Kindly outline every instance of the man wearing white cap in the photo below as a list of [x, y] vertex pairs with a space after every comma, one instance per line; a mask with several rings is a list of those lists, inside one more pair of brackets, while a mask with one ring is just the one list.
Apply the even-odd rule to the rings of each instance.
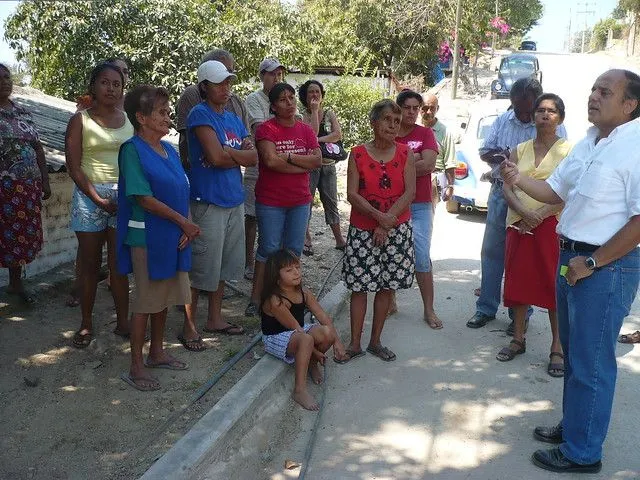
[[245, 193], [243, 188], [241, 167], [254, 167], [257, 162], [257, 154], [247, 130], [238, 116], [225, 109], [231, 95], [231, 84], [237, 78], [220, 61], [207, 61], [198, 68], [198, 89], [202, 101], [191, 110], [187, 118], [187, 134], [189, 158], [191, 166], [189, 172], [192, 221], [200, 227], [201, 234], [192, 244], [192, 268], [190, 274], [192, 293], [192, 303], [185, 307], [185, 319], [183, 331], [179, 338], [186, 349], [193, 351], [201, 351], [205, 348], [195, 326], [195, 321], [199, 291], [208, 292], [209, 308], [206, 325], [202, 330], [209, 333], [236, 335], [244, 333], [242, 327], [226, 322], [222, 316], [222, 303], [225, 282], [239, 278], [244, 268], [244, 207]]
[[[267, 57], [259, 65], [258, 74], [262, 84], [262, 88], [248, 95], [245, 101], [248, 112], [250, 132], [254, 135], [257, 128], [260, 124], [273, 117], [270, 111], [269, 93], [274, 85], [284, 80], [285, 68], [276, 57]], [[246, 259], [245, 277], [252, 280], [254, 263], [254, 249], [257, 223], [255, 213], [255, 187], [258, 176], [258, 167], [245, 170], [244, 184], [246, 192], [245, 213]], [[251, 302], [244, 313], [249, 316], [257, 314], [257, 306]]]

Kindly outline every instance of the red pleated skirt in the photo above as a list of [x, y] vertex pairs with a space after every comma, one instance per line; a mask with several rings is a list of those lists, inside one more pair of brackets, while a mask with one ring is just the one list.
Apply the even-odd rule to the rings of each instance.
[[555, 215], [547, 218], [536, 228], [532, 231], [533, 235], [525, 234], [521, 235], [516, 229], [507, 228], [505, 252], [505, 271], [504, 304], [507, 308], [519, 305], [535, 305], [539, 307], [554, 310], [556, 309], [556, 279], [559, 256], [559, 240], [556, 232], [557, 220]]

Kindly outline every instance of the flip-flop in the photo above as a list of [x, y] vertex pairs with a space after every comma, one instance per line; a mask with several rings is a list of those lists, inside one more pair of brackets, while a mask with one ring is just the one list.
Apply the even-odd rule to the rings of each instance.
[[[547, 372], [551, 377], [559, 378], [564, 376], [564, 355], [559, 352], [551, 352], [549, 356], [550, 360], [547, 368]], [[554, 356], [561, 358], [559, 362], [553, 362], [552, 360]], [[561, 373], [552, 373], [555, 371], [561, 371]]]
[[618, 341], [620, 343], [631, 344], [640, 343], [640, 330], [638, 330], [633, 333], [629, 334], [624, 334], [619, 336]]
[[184, 347], [187, 351], [200, 352], [205, 351], [207, 348], [203, 341], [201, 337], [199, 337], [196, 339], [189, 340], [185, 339], [183, 335], [178, 335], [177, 339], [179, 340]]
[[345, 245], [336, 245], [334, 248], [337, 250], [341, 251], [345, 251], [346, 247], [346, 243]]
[[[229, 322], [228, 326], [221, 329], [209, 329], [205, 327], [201, 331], [212, 334], [223, 334], [232, 336], [237, 335], [241, 335], [245, 333], [244, 328], [238, 325]], [[232, 330], [237, 329], [234, 331]]]
[[89, 346], [93, 338], [91, 333], [80, 334], [80, 330], [74, 333], [72, 342], [73, 346], [79, 349], [83, 349]]
[[444, 328], [442, 323], [438, 318], [438, 322], [437, 322], [433, 320], [435, 319], [426, 317], [424, 320], [431, 329], [438, 330]]
[[333, 360], [334, 362], [339, 364], [343, 364], [347, 363], [353, 359], [356, 358], [360, 357], [365, 355], [365, 352], [362, 350], [358, 351], [354, 351], [346, 348], [345, 353], [348, 357], [344, 359], [337, 359], [334, 355]]
[[314, 255], [314, 251], [312, 246], [308, 245], [304, 245], [303, 250], [303, 255], [308, 256], [312, 256]]
[[145, 361], [145, 367], [149, 368], [153, 368], [173, 370], [186, 370], [189, 368], [187, 364], [178, 360], [174, 358], [168, 362], [154, 363], [150, 363], [148, 357]]
[[259, 312], [259, 308], [258, 305], [253, 302], [250, 302], [247, 306], [244, 313], [245, 316], [250, 317], [256, 316]]
[[386, 362], [396, 361], [396, 354], [386, 347], [385, 347], [380, 344], [375, 346], [367, 346], [366, 351], [370, 353]]
[[80, 305], [80, 302], [78, 298], [70, 294], [65, 302], [65, 306], [70, 307], [76, 307]]
[[[131, 377], [129, 373], [124, 372], [119, 376], [123, 381], [139, 391], [158, 391], [161, 387], [158, 380], [153, 377]], [[152, 383], [151, 385], [143, 386], [136, 383], [138, 381], [147, 381]]]
[[481, 294], [481, 289], [479, 288], [475, 288], [473, 292], [475, 296], [479, 297]]

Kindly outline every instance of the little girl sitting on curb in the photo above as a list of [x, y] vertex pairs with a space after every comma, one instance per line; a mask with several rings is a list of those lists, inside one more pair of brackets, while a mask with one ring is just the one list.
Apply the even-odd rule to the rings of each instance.
[[[346, 357], [345, 349], [329, 317], [310, 290], [302, 286], [301, 267], [299, 257], [287, 250], [279, 250], [268, 258], [265, 268], [264, 285], [261, 302], [262, 317], [261, 322], [265, 351], [289, 364], [295, 363], [295, 379], [293, 399], [304, 408], [310, 410], [318, 410], [319, 406], [306, 387], [307, 372], [309, 372], [315, 384], [321, 384], [323, 377], [320, 365], [324, 365], [325, 355], [329, 348], [334, 347], [334, 360], [340, 362]], [[316, 317], [320, 324], [304, 324], [305, 306]]]

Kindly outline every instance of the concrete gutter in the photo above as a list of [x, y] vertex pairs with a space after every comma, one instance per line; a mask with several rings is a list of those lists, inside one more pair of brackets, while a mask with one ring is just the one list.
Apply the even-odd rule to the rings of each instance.
[[[269, 355], [265, 355], [245, 376], [224, 395], [210, 411], [206, 414], [168, 451], [147, 470], [140, 480], [186, 479], [196, 475], [200, 468], [201, 464], [221, 450], [230, 447], [226, 441], [236, 428], [248, 428], [246, 422], [240, 422], [252, 413], [254, 408], [271, 390], [272, 386], [283, 381], [285, 377], [292, 374], [291, 370], [285, 363], [275, 359]], [[331, 316], [338, 311], [350, 292], [340, 282], [319, 301], [322, 306]]]

